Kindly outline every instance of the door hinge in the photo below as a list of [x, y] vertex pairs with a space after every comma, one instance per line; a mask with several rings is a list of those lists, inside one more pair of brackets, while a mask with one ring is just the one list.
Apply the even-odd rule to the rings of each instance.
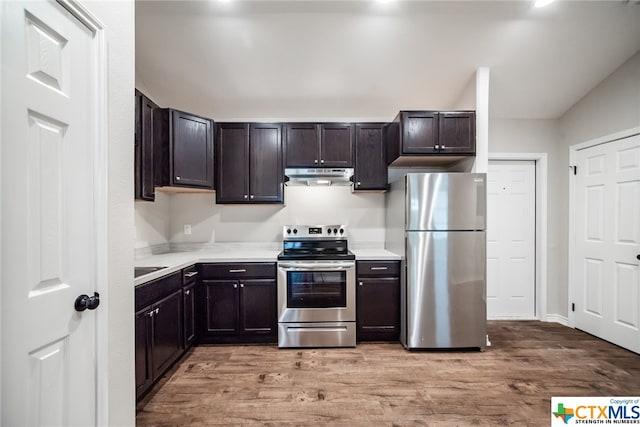
[[571, 168], [573, 170], [573, 174], [576, 175], [577, 175], [577, 166], [573, 165], [570, 165], [569, 168]]
[[571, 304], [572, 312], [575, 312], [575, 303], [573, 303]]

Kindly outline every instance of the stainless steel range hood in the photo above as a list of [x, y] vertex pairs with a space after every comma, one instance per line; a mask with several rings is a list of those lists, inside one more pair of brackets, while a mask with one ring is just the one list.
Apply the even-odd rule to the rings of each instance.
[[354, 172], [353, 168], [285, 168], [285, 179], [286, 185], [305, 185], [309, 186], [320, 185], [339, 185], [344, 186], [351, 185]]

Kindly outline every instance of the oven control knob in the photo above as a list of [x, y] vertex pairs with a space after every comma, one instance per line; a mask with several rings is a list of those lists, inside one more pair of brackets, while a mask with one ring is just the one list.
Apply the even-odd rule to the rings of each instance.
[[338, 232], [338, 231], [335, 227], [333, 230], [334, 235], [335, 234], [339, 233]]
[[291, 229], [287, 229], [286, 233], [287, 231], [287, 234], [291, 234], [292, 230]]
[[328, 234], [331, 234], [332, 231], [331, 228], [328, 228], [327, 231]]
[[296, 235], [298, 231], [295, 227], [293, 230], [294, 235], [295, 233]]
[[344, 229], [342, 228], [341, 227], [339, 231], [341, 235], [342, 234], [344, 233]]

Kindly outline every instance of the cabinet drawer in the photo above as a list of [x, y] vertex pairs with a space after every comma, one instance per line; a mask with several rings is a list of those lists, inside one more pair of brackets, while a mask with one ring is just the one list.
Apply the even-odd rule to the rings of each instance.
[[186, 285], [190, 284], [196, 281], [198, 277], [198, 271], [196, 266], [195, 265], [186, 268], [182, 270], [183, 278], [183, 284]]
[[140, 285], [135, 288], [135, 310], [136, 312], [148, 306], [169, 295], [175, 291], [181, 289], [182, 285], [182, 273], [179, 271], [169, 275]]
[[203, 279], [215, 279], [254, 278], [276, 278], [276, 263], [210, 263], [208, 264], [201, 264], [200, 269]]
[[397, 261], [357, 261], [357, 276], [366, 276], [379, 277], [383, 276], [388, 277], [398, 277], [400, 274], [400, 263]]

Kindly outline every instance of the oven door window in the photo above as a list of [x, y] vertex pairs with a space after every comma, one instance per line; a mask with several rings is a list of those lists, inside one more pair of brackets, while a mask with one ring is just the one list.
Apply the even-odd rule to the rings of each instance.
[[287, 272], [287, 306], [290, 308], [327, 308], [346, 307], [346, 284], [347, 280], [345, 271], [333, 271], [329, 272], [317, 271], [308, 271], [304, 272]]

